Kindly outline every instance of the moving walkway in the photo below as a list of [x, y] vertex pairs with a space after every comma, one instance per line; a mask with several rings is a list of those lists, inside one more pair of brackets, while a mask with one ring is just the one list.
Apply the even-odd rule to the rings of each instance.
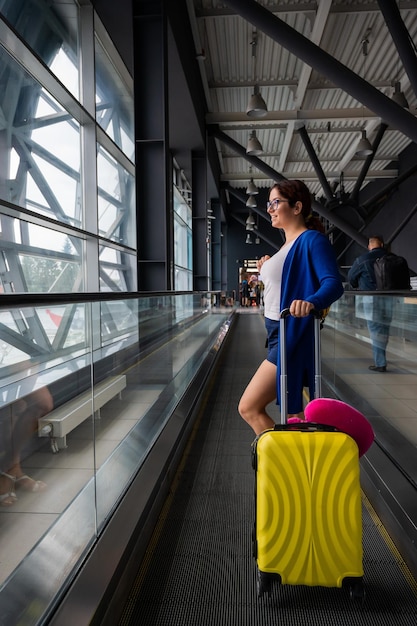
[[[327, 384], [325, 393], [349, 401], [370, 416], [379, 440], [362, 460], [366, 602], [364, 607], [355, 606], [340, 590], [280, 590], [265, 603], [256, 597], [255, 563], [250, 549], [253, 520], [253, 472], [250, 459], [252, 433], [237, 415], [237, 402], [257, 363], [265, 357], [263, 318], [260, 309], [239, 310], [208, 305], [209, 301], [195, 298], [191, 307], [178, 307], [178, 294], [174, 314], [165, 307], [164, 324], [154, 322], [135, 347], [125, 335], [99, 347], [107, 351], [109, 373], [127, 377], [121, 400], [117, 395], [101, 408], [98, 420], [94, 413], [67, 435], [67, 448], [53, 454], [47, 442], [25, 460], [36, 477], [48, 483], [48, 495], [21, 497], [14, 512], [1, 510], [4, 543], [25, 531], [19, 520], [53, 519], [5, 581], [0, 591], [3, 623], [54, 624], [120, 624], [233, 623], [262, 623], [284, 613], [288, 621], [298, 616], [307, 623], [341, 623], [362, 619], [401, 624], [416, 623], [414, 532], [417, 515], [401, 501], [403, 494], [412, 507], [416, 501], [411, 454], [414, 444], [376, 412], [372, 397], [358, 396], [357, 385], [349, 385], [351, 375], [361, 377], [370, 354], [365, 335], [357, 319], [354, 338], [348, 317], [337, 310], [326, 320], [322, 341]], [[395, 348], [403, 338], [394, 335], [389, 376], [379, 383], [388, 391], [390, 376], [395, 377], [397, 386], [414, 388], [413, 359]], [[385, 434], [394, 432], [403, 469], [395, 459], [393, 445], [387, 451]], [[56, 503], [57, 493], [69, 495], [69, 501]], [[55, 511], [41, 509], [44, 503], [55, 503]], [[368, 391], [377, 384], [364, 379]], [[130, 305], [130, 312], [144, 309]], [[410, 351], [412, 337], [407, 335]]]

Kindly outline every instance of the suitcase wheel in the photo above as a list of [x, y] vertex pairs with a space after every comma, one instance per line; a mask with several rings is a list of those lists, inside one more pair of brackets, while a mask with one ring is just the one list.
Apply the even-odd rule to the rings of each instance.
[[257, 594], [260, 599], [264, 593], [271, 594], [272, 588], [272, 583], [275, 576], [269, 573], [263, 572], [258, 569], [257, 574]]
[[364, 604], [366, 595], [364, 586], [362, 582], [360, 581], [361, 582], [357, 582], [350, 585], [349, 590], [350, 599], [358, 602], [362, 605]]

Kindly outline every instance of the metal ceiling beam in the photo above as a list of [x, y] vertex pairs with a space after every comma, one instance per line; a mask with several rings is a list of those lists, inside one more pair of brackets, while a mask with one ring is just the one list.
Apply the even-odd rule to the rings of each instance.
[[305, 148], [310, 158], [317, 177], [322, 187], [324, 193], [328, 201], [333, 201], [334, 195], [324, 172], [316, 152], [313, 146], [309, 137], [306, 129], [304, 125], [298, 129], [298, 133], [302, 140]]
[[[298, 2], [295, 4], [280, 4], [279, 2], [271, 5], [267, 8], [274, 14], [309, 13], [316, 13], [317, 9], [317, 1], [307, 2]], [[360, 2], [356, 3], [354, 2], [350, 4], [345, 3], [332, 6], [329, 14], [345, 14], [366, 12], [369, 13], [379, 11], [379, 7], [377, 2], [370, 2], [365, 4]], [[233, 16], [234, 12], [229, 9], [223, 8], [214, 8], [196, 9], [196, 15], [198, 18], [213, 17], [213, 18], [220, 17]], [[404, 2], [400, 0], [399, 4], [399, 8], [405, 10], [417, 9], [417, 2], [410, 2], [407, 0]]]
[[[409, 212], [393, 232], [389, 236], [385, 238], [385, 243], [389, 248], [395, 239], [404, 229], [417, 212], [417, 205], [414, 205]], [[364, 225], [360, 230], [362, 231], [371, 224], [376, 215], [378, 214], [381, 209], [376, 206], [370, 212], [367, 217], [366, 223]], [[346, 245], [346, 250], [349, 248], [350, 244]], [[415, 275], [414, 271], [412, 275]]]
[[[398, 170], [394, 169], [381, 169], [379, 170], [371, 170], [367, 171], [366, 178], [369, 180], [398, 178]], [[295, 172], [282, 171], [281, 173], [284, 178], [294, 178], [295, 176], [303, 180], [312, 180], [317, 181], [317, 173], [314, 171], [299, 170]], [[221, 174], [220, 179], [222, 182], [233, 181], [242, 181], [249, 180], [250, 176], [244, 173], [226, 173]], [[351, 170], [343, 170], [344, 180], [347, 181], [357, 181], [360, 172]], [[327, 178], [340, 178], [340, 170], [329, 170], [324, 172]], [[269, 175], [256, 173], [252, 177], [257, 181], [266, 180], [273, 178]]]
[[[241, 81], [237, 82], [237, 81], [228, 80], [226, 81], [208, 81], [208, 87], [213, 90], [230, 89], [236, 89], [247, 88], [253, 89], [253, 80]], [[300, 82], [295, 79], [287, 79], [273, 78], [271, 79], [259, 79], [256, 81], [258, 87], [270, 87], [286, 86], [292, 88], [296, 88]], [[326, 91], [335, 90], [340, 88], [326, 80], [315, 82], [316, 83], [311, 82], [307, 85], [306, 90], [307, 92], [326, 89]], [[392, 76], [388, 79], [382, 80], [372, 80], [368, 82], [373, 85], [373, 86], [380, 89], [385, 88], [392, 88], [393, 84]]]
[[396, 179], [384, 188], [380, 190], [373, 196], [366, 201], [361, 204], [366, 210], [373, 206], [377, 203], [393, 190], [397, 188], [406, 180], [417, 172], [417, 163], [405, 172], [396, 177]]
[[243, 204], [245, 208], [244, 210], [248, 212], [252, 212], [258, 214], [261, 218], [270, 222], [270, 218], [264, 207], [263, 211], [257, 207], [250, 208], [246, 207], [246, 203], [248, 196], [243, 194], [239, 189], [234, 188], [229, 185], [222, 187], [239, 200]]
[[[356, 108], [320, 109], [311, 110], [303, 109], [299, 109], [279, 111], [268, 111], [265, 116], [257, 120], [252, 120], [252, 128], [255, 123], [257, 127], [268, 124], [268, 122], [280, 122], [282, 123], [312, 121], [329, 121], [334, 120], [347, 121], [363, 121], [374, 120], [380, 116], [368, 108], [358, 107]], [[207, 125], [216, 124], [248, 124], [248, 117], [245, 112], [222, 112], [218, 113], [208, 113], [205, 120]], [[391, 102], [391, 100], [376, 90], [384, 98]], [[393, 103], [401, 111], [405, 111], [400, 106]], [[415, 120], [413, 115], [409, 113], [412, 119]]]
[[[310, 38], [316, 45], [320, 45], [328, 19], [330, 9], [332, 4], [332, 0], [321, 0], [318, 5], [311, 31]], [[312, 68], [310, 65], [304, 64], [301, 70], [297, 87], [294, 98], [294, 107], [298, 109], [302, 107], [305, 97], [307, 89], [312, 73]]]
[[386, 240], [387, 245], [390, 245], [401, 232], [410, 221], [417, 212], [417, 204], [412, 207], [412, 208], [404, 219], [398, 226], [391, 234], [388, 240], [387, 242]]
[[411, 113], [383, 94], [347, 67], [292, 28], [254, 0], [225, 0], [226, 4], [234, 8], [236, 13], [258, 28], [297, 57], [325, 76], [357, 100], [373, 111], [387, 123], [401, 131], [408, 138], [417, 144], [417, 120]]
[[355, 185], [351, 193], [349, 198], [351, 202], [357, 203], [361, 187], [368, 173], [371, 164], [378, 148], [388, 126], [382, 122], [379, 128], [377, 134], [372, 143], [372, 154], [368, 156], [365, 160]]
[[[280, 246], [277, 245], [276, 241], [271, 240], [271, 239], [264, 234], [260, 232], [258, 231], [260, 230], [256, 230], [252, 231], [244, 231], [248, 234], [255, 235], [253, 236], [258, 237], [263, 240], [266, 244], [270, 245], [274, 249], [278, 250]], [[245, 221], [240, 218], [239, 216], [232, 212], [231, 217], [243, 226], [246, 227], [246, 225]], [[281, 245], [285, 242], [282, 239]]]
[[[274, 181], [286, 180], [285, 177], [263, 162], [259, 157], [247, 155], [245, 148], [229, 137], [224, 133], [218, 129], [213, 128], [212, 131], [213, 136], [233, 149], [255, 167], [269, 176]], [[318, 202], [313, 200], [312, 205], [313, 209], [320, 215], [326, 219], [362, 246], [366, 248], [367, 239], [349, 224]]]
[[245, 148], [240, 144], [224, 133], [218, 128], [213, 126], [209, 129], [213, 136], [229, 147], [240, 156], [244, 158], [252, 165], [272, 179], [278, 181], [286, 178], [271, 167], [262, 161], [259, 157], [248, 155]]
[[[312, 1], [301, 2], [296, 5], [280, 5], [276, 3], [268, 8], [275, 13], [294, 13], [292, 12], [301, 13], [315, 13], [317, 9], [317, 2], [314, 0]], [[223, 7], [219, 8], [205, 8], [204, 9], [196, 8], [196, 14], [197, 18], [214, 17], [214, 18], [219, 17], [233, 16], [234, 12], [232, 10]]]
[[[358, 127], [349, 127], [335, 126], [330, 129], [321, 127], [312, 128], [314, 127], [308, 127], [308, 131], [309, 135], [317, 134], [324, 135], [330, 132], [333, 134], [342, 133], [355, 133], [357, 136], [359, 132]], [[221, 129], [224, 131], [230, 131], [253, 130], [254, 126], [253, 122], [248, 122], [245, 124], [239, 124], [239, 126], [232, 124], [221, 124]], [[257, 132], [260, 130], [279, 130], [286, 131], [287, 125], [283, 123], [272, 124], [274, 123], [267, 124], [257, 123], [256, 128]], [[398, 152], [394, 155], [382, 158], [380, 160], [393, 159], [398, 159]], [[293, 159], [294, 162], [302, 161], [304, 159]], [[397, 132], [392, 129], [388, 129], [388, 131]], [[291, 163], [291, 157], [286, 161]]]
[[[246, 203], [247, 197], [240, 191], [231, 187], [229, 184], [225, 189], [232, 195], [242, 202], [244, 204], [247, 211], [255, 213], [265, 220], [270, 224], [270, 217], [266, 210], [262, 210], [257, 207], [250, 209], [246, 207]], [[269, 237], [262, 233], [259, 230], [249, 231], [246, 232], [251, 232], [257, 235], [263, 239], [265, 243], [276, 249], [280, 249], [277, 245], [276, 241], [271, 240]], [[246, 228], [246, 221], [245, 221], [237, 215], [235, 211], [230, 211], [230, 216], [233, 218]], [[279, 231], [281, 242], [281, 246], [284, 242], [284, 238], [281, 231]]]
[[409, 34], [401, 17], [399, 9], [396, 3], [391, 0], [378, 0], [378, 3], [399, 54], [405, 70], [406, 71], [415, 94], [417, 93], [416, 51], [411, 42]]

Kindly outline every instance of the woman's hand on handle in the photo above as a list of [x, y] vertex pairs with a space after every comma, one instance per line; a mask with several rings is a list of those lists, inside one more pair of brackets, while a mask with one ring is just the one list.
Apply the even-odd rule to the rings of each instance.
[[290, 314], [295, 317], [307, 317], [314, 308], [314, 305], [310, 302], [302, 300], [293, 300], [289, 308]]

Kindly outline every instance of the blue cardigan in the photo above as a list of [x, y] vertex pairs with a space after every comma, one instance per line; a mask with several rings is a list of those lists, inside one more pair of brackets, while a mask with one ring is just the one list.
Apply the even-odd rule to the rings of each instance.
[[[340, 297], [344, 291], [335, 255], [332, 246], [325, 235], [315, 230], [307, 230], [298, 237], [291, 248], [284, 263], [281, 288], [281, 310], [290, 307], [293, 300], [303, 300], [311, 302], [317, 310], [321, 310], [327, 308]], [[288, 392], [288, 413], [297, 413], [302, 411], [302, 392], [304, 386], [308, 386], [311, 400], [314, 396], [314, 329], [312, 316], [301, 318], [287, 317], [287, 370]], [[277, 403], [280, 404], [280, 355], [278, 349], [277, 378]]]

